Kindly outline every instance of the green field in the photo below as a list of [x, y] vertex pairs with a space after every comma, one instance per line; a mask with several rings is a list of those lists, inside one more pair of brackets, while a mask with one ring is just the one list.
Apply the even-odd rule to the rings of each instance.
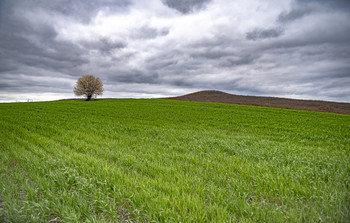
[[157, 99], [124, 99], [122, 100], [70, 101], [0, 104], [0, 222], [118, 222], [244, 222], [348, 222], [350, 218], [350, 115], [344, 115], [225, 104], [174, 101]]

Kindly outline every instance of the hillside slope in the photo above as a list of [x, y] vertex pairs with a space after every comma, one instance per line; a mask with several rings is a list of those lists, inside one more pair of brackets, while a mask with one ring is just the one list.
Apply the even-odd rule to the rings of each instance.
[[168, 98], [167, 99], [187, 101], [209, 102], [224, 103], [259, 106], [292, 109], [299, 110], [303, 110], [334, 113], [345, 114], [350, 114], [350, 103], [331, 102], [327, 101], [306, 100], [302, 100], [282, 98], [269, 97], [247, 96], [235, 95], [219, 91], [201, 91], [181, 96]]

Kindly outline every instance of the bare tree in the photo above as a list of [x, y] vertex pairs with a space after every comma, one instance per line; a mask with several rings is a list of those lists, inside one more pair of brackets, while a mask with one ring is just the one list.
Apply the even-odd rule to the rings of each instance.
[[103, 90], [103, 85], [101, 80], [92, 75], [85, 75], [78, 79], [78, 80], [75, 87], [74, 86], [74, 91], [75, 95], [79, 96], [84, 95], [86, 96], [86, 101], [90, 101], [93, 95], [102, 95]]

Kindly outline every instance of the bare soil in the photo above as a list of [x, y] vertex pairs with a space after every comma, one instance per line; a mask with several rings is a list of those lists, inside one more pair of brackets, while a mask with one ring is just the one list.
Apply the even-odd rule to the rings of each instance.
[[166, 98], [166, 99], [186, 101], [211, 102], [224, 103], [258, 106], [271, 107], [290, 109], [312, 111], [333, 113], [346, 114], [350, 114], [350, 103], [332, 102], [327, 101], [305, 100], [292, 99], [271, 97], [247, 96], [235, 95], [219, 91], [201, 91], [181, 96], [175, 97]]

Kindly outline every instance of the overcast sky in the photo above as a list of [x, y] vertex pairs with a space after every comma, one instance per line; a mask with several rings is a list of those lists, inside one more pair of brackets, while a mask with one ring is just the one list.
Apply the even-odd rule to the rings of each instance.
[[85, 74], [93, 74], [103, 81], [105, 90], [103, 97], [121, 98], [125, 97], [146, 98], [182, 95], [196, 91], [210, 89], [239, 94], [350, 102], [350, 0], [248, 0], [242, 1], [224, 0], [32, 0], [0, 0], [0, 102], [11, 101], [50, 100], [74, 97], [73, 88], [78, 78]]

